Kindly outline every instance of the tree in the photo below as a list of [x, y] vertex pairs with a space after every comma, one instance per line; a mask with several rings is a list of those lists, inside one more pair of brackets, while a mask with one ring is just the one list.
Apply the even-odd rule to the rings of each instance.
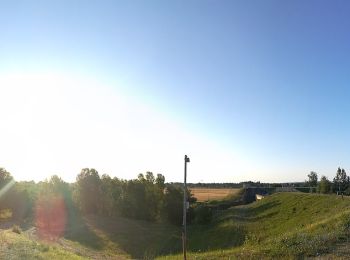
[[15, 183], [13, 179], [13, 178], [10, 173], [5, 170], [4, 168], [0, 168], [0, 198], [4, 196], [4, 195]]
[[161, 174], [157, 174], [157, 177], [155, 181], [157, 186], [158, 186], [159, 189], [163, 191], [165, 187], [165, 177]]
[[11, 197], [10, 191], [14, 190], [12, 188], [15, 183], [13, 180], [13, 178], [10, 173], [5, 170], [4, 168], [0, 168], [0, 210], [10, 208], [11, 204], [10, 202], [12, 195]]
[[135, 179], [137, 180], [130, 180], [126, 182], [123, 190], [123, 194], [121, 204], [121, 210], [123, 216], [128, 217], [139, 219], [150, 220], [149, 213], [150, 209], [147, 204], [146, 187], [145, 180]]
[[115, 178], [112, 179], [109, 175], [104, 174], [101, 178], [101, 192], [102, 190], [101, 199], [101, 213], [106, 216], [114, 216], [119, 214], [120, 212], [119, 207], [120, 207], [123, 190], [123, 188], [124, 182], [115, 177]]
[[146, 179], [149, 183], [154, 184], [155, 180], [154, 176], [152, 172], [146, 172]]
[[39, 237], [47, 237], [51, 239], [55, 238], [55, 239], [63, 235], [72, 209], [73, 205], [71, 190], [69, 184], [64, 181], [57, 175], [53, 175], [48, 179], [38, 184], [38, 188], [39, 192], [34, 204], [35, 216], [35, 220], [38, 233]]
[[158, 174], [156, 180], [152, 172], [146, 172], [145, 175], [141, 173], [139, 174], [137, 179], [131, 180], [126, 182], [123, 188], [123, 193], [121, 199], [120, 207], [123, 215], [129, 217], [140, 219], [149, 220], [155, 220], [159, 218], [161, 205], [164, 197], [164, 183], [165, 181], [164, 176]]
[[326, 178], [328, 177], [322, 176], [317, 188], [318, 192], [321, 193], [326, 194], [331, 193], [332, 189], [332, 185], [330, 181]]
[[8, 209], [12, 211], [12, 218], [17, 219], [22, 219], [28, 217], [32, 207], [32, 202], [29, 197], [27, 190], [21, 189], [19, 185], [14, 180], [10, 173], [3, 168], [0, 168], [0, 210], [4, 209]]
[[172, 185], [168, 185], [166, 189], [161, 211], [163, 219], [164, 219], [175, 225], [181, 225], [182, 221], [183, 196], [183, 192], [180, 187], [176, 187]]
[[33, 181], [19, 181], [21, 182], [16, 182], [13, 190], [16, 192], [10, 193], [11, 200], [10, 204], [13, 211], [13, 218], [23, 219], [32, 216], [34, 212], [34, 205], [38, 198], [38, 194], [40, 193], [40, 186]]
[[310, 174], [306, 175], [308, 176], [308, 183], [310, 187], [314, 187], [317, 186], [318, 177], [316, 172], [312, 171], [311, 170]]
[[50, 194], [56, 196], [62, 196], [67, 202], [71, 200], [71, 190], [69, 184], [61, 179], [58, 175], [54, 175], [50, 177], [50, 179], [43, 181], [45, 182], [40, 182], [40, 193], [45, 196]]
[[338, 167], [338, 169], [336, 175], [333, 180], [335, 188], [335, 191], [336, 189], [338, 193], [344, 192], [348, 187], [350, 182], [349, 175], [348, 177], [345, 170]]
[[[172, 184], [167, 184], [164, 193], [164, 197], [162, 202], [161, 211], [161, 218], [173, 224], [177, 225], [181, 225], [183, 216], [183, 189], [181, 186]], [[187, 212], [187, 223], [191, 223], [194, 217], [193, 207], [190, 206]], [[187, 188], [187, 199], [190, 204], [196, 202], [197, 199], [193, 197], [193, 195]]]
[[100, 213], [101, 205], [101, 180], [98, 172], [94, 169], [85, 168], [80, 171], [82, 172], [76, 177], [75, 192], [75, 200], [77, 204], [82, 211], [86, 213]]

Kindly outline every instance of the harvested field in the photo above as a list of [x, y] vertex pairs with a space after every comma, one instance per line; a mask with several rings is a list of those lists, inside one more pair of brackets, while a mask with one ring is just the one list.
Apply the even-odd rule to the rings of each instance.
[[230, 188], [204, 188], [193, 188], [191, 189], [190, 189], [192, 194], [197, 198], [198, 202], [208, 201], [209, 200], [218, 200], [223, 199], [229, 195], [234, 195], [238, 193], [240, 189]]

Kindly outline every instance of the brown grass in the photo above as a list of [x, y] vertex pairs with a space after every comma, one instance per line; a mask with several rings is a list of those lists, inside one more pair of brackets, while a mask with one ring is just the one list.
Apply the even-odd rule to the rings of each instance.
[[230, 188], [193, 188], [192, 187], [191, 192], [197, 200], [198, 202], [202, 202], [212, 200], [218, 200], [223, 199], [229, 195], [234, 195], [238, 193], [240, 189]]
[[4, 209], [0, 210], [0, 221], [5, 221], [9, 220], [12, 216], [12, 211], [9, 209]]

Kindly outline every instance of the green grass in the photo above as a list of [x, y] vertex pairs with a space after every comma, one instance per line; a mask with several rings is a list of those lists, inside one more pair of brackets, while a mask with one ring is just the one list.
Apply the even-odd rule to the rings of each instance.
[[[216, 259], [221, 257], [230, 258], [294, 258], [323, 255], [330, 255], [337, 256], [336, 245], [348, 243], [350, 220], [350, 199], [329, 195], [306, 194], [300, 193], [278, 193], [267, 197], [260, 201], [244, 206], [234, 207], [217, 216], [211, 224], [206, 226], [194, 226], [189, 228], [188, 249], [190, 258], [203, 259]], [[181, 254], [160, 257], [166, 259], [181, 259]]]
[[84, 259], [77, 255], [67, 251], [54, 245], [51, 245], [47, 243], [41, 242], [36, 241], [30, 238], [25, 234], [19, 234], [15, 233], [10, 230], [0, 230], [0, 259], [74, 259]]
[[152, 259], [161, 254], [166, 254], [177, 253], [181, 248], [181, 235], [180, 228], [163, 223], [153, 223], [144, 221], [121, 218], [114, 218], [112, 219], [94, 215], [84, 216], [77, 216], [68, 224], [65, 236], [51, 241], [46, 241], [39, 238], [35, 228], [24, 230], [20, 234], [13, 231], [13, 228], [5, 230], [0, 230], [0, 259], [131, 259]]
[[62, 243], [69, 248], [73, 248], [82, 255], [89, 256], [96, 258], [101, 258], [115, 256], [122, 258], [143, 259], [152, 259], [161, 254], [169, 254], [181, 251], [181, 232], [180, 228], [164, 223], [154, 223], [145, 221], [122, 218], [106, 218], [94, 215], [90, 215], [80, 219], [82, 223], [78, 223], [71, 225]]
[[[145, 221], [128, 219], [119, 217], [110, 218], [94, 215], [83, 216], [73, 207], [68, 209], [68, 220], [63, 237], [50, 238], [49, 236], [41, 237], [38, 229], [29, 224], [18, 223], [18, 227], [15, 220], [7, 219], [10, 222], [5, 222], [0, 228], [9, 228], [7, 229], [0, 229], [0, 259], [112, 259], [152, 259], [161, 254], [166, 254], [177, 253], [181, 248], [181, 228], [164, 223], [154, 223]], [[32, 224], [36, 223], [34, 219]]]

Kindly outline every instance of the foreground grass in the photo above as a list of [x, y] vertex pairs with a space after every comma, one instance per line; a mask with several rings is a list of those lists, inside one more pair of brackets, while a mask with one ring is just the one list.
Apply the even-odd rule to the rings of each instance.
[[94, 215], [86, 216], [82, 219], [82, 224], [77, 223], [68, 230], [66, 236], [59, 242], [66, 247], [87, 257], [95, 259], [103, 259], [108, 258], [113, 259], [118, 258], [147, 259], [152, 259], [161, 254], [167, 254], [176, 253], [181, 250], [181, 229], [178, 227], [163, 223], [154, 223], [145, 221], [120, 218], [109, 219]]
[[72, 260], [84, 259], [78, 255], [77, 255], [55, 245], [51, 245], [47, 243], [41, 242], [36, 241], [32, 239], [25, 234], [19, 234], [15, 233], [10, 230], [0, 230], [0, 259], [74, 259]]
[[[294, 258], [325, 255], [333, 257], [341, 257], [350, 253], [350, 249], [348, 241], [350, 222], [350, 199], [329, 195], [306, 194], [300, 193], [277, 193], [262, 200], [249, 205], [232, 208], [215, 217], [214, 221], [208, 226], [197, 226], [189, 228], [188, 248], [190, 258], [202, 259], [233, 258]], [[336, 246], [340, 244], [349, 250], [339, 255]], [[160, 257], [166, 259], [181, 259], [181, 254]]]
[[167, 254], [176, 253], [181, 250], [181, 233], [179, 228], [174, 226], [163, 223], [152, 223], [144, 221], [121, 218], [114, 218], [112, 219], [94, 215], [76, 217], [74, 222], [69, 223], [64, 237], [56, 238], [52, 240], [47, 240], [39, 236], [35, 227], [23, 231], [13, 228], [0, 230], [0, 259], [152, 259], [161, 254]]

